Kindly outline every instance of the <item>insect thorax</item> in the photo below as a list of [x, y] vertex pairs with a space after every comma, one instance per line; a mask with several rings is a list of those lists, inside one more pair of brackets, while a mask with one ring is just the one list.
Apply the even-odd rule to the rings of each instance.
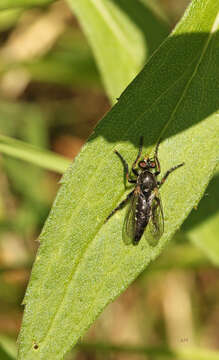
[[156, 179], [154, 174], [149, 171], [144, 171], [139, 175], [138, 179], [138, 183], [143, 191], [150, 191], [154, 189], [157, 185], [156, 184]]

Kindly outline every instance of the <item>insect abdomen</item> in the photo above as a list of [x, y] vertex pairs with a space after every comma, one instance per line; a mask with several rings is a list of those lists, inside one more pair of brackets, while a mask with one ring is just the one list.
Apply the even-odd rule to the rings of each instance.
[[148, 201], [144, 195], [142, 194], [141, 193], [138, 199], [138, 202], [136, 206], [135, 221], [135, 230], [133, 242], [134, 245], [137, 245], [141, 238], [148, 223], [150, 216], [150, 208], [148, 205]]

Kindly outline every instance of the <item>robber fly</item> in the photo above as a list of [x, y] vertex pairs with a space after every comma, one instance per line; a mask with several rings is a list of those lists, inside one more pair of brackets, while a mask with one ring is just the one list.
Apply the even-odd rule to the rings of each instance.
[[134, 177], [130, 175], [127, 162], [117, 150], [115, 152], [121, 160], [124, 166], [128, 182], [135, 184], [135, 188], [127, 196], [109, 215], [106, 220], [107, 221], [116, 211], [120, 209], [126, 204], [128, 200], [131, 200], [126, 215], [123, 227], [123, 239], [125, 243], [132, 243], [133, 245], [137, 245], [144, 234], [149, 244], [155, 246], [164, 232], [164, 221], [163, 210], [161, 200], [159, 193], [159, 188], [163, 185], [170, 173], [171, 173], [178, 168], [184, 165], [184, 163], [175, 166], [168, 170], [160, 181], [157, 180], [157, 176], [161, 173], [161, 169], [158, 157], [158, 149], [160, 142], [157, 143], [153, 159], [146, 155], [142, 160], [138, 161], [141, 158], [143, 142], [143, 138], [141, 136], [139, 150], [136, 159], [132, 166], [132, 172]]

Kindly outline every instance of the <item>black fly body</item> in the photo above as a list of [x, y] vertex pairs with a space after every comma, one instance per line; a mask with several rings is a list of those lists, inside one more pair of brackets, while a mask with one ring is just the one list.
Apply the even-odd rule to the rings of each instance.
[[130, 198], [130, 205], [127, 211], [123, 227], [123, 239], [125, 243], [132, 243], [137, 246], [144, 233], [149, 244], [155, 246], [164, 232], [164, 220], [161, 199], [159, 193], [159, 188], [163, 185], [170, 173], [171, 173], [178, 168], [184, 165], [184, 163], [175, 166], [168, 170], [160, 181], [156, 180], [160, 173], [161, 169], [158, 157], [158, 152], [159, 142], [157, 143], [153, 158], [145, 157], [139, 161], [142, 153], [143, 137], [141, 137], [140, 140], [139, 152], [132, 166], [133, 177], [129, 173], [128, 164], [118, 151], [115, 152], [122, 162], [125, 169], [128, 182], [135, 184], [135, 188], [127, 196], [109, 215], [106, 220], [107, 221], [115, 212], [123, 207]]

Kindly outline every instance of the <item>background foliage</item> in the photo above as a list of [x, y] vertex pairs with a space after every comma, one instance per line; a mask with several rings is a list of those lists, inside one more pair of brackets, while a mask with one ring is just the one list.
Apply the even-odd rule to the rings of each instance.
[[[98, 121], [107, 111], [180, 19], [188, 2], [180, 1], [92, 1], [68, 2], [5, 0], [0, 3], [0, 95], [0, 149], [2, 153], [0, 164], [0, 229], [1, 233], [0, 282], [0, 359], [16, 359], [15, 341], [20, 327], [22, 311], [21, 302], [38, 245], [37, 239], [57, 191], [60, 176], [76, 155]], [[218, 272], [219, 254], [218, 173], [216, 172], [199, 205], [198, 200], [213, 171], [217, 149], [218, 71], [217, 23], [215, 16], [219, 10], [217, 3], [203, 0], [199, 16], [179, 26], [177, 36], [162, 46], [157, 57], [152, 58], [142, 77], [138, 77], [138, 88], [142, 90], [141, 78], [144, 80], [145, 92], [153, 84], [154, 91], [163, 90], [159, 79], [164, 79], [164, 69], [169, 69], [163, 86], [182, 75], [182, 80], [165, 101], [161, 113], [169, 116], [166, 102], [171, 107], [184, 83], [191, 80], [195, 93], [189, 91], [175, 124], [163, 138], [171, 137], [161, 149], [162, 164], [167, 168], [174, 162], [186, 161], [188, 172], [184, 178], [179, 174], [172, 178], [162, 194], [169, 237], [187, 214], [191, 205], [196, 207], [158, 260], [153, 262], [117, 300], [109, 305], [74, 350], [66, 355], [66, 359], [133, 358], [218, 359]], [[105, 120], [105, 127], [99, 126], [91, 141], [76, 162], [73, 177], [70, 168], [62, 181], [63, 185], [56, 204], [57, 208], [64, 207], [63, 224], [71, 217], [75, 200], [79, 204], [84, 180], [92, 176], [94, 169], [103, 157], [109, 168], [102, 167], [96, 177], [101, 184], [94, 193], [90, 190], [77, 216], [86, 221], [91, 215], [90, 226], [98, 226], [124, 193], [121, 164], [112, 155], [114, 144], [131, 161], [135, 153], [140, 134], [144, 126], [141, 122], [132, 130], [132, 122], [126, 123], [131, 114], [133, 120], [142, 112], [148, 101], [158, 94], [147, 95], [132, 85]], [[42, 236], [43, 243], [49, 244], [49, 238], [57, 243], [42, 247], [41, 254], [45, 260], [44, 270], [41, 264], [33, 275], [29, 289], [36, 322], [30, 317], [24, 324], [21, 359], [45, 358], [45, 353], [28, 352], [46, 331], [41, 325], [51, 318], [56, 305], [54, 297], [59, 301], [59, 284], [68, 280], [68, 267], [73, 261], [71, 255], [80, 251], [87, 241], [73, 217], [70, 223], [70, 245], [73, 230], [83, 237], [71, 253], [64, 246], [61, 262], [56, 260], [62, 241], [62, 231], [58, 240], [57, 234], [60, 230], [50, 217]], [[80, 291], [85, 286], [80, 306], [89, 305], [93, 299], [86, 286], [87, 274], [92, 275], [92, 283], [104, 282], [93, 271], [104, 257], [104, 266], [109, 282], [99, 299], [99, 310], [135, 278], [150, 258], [154, 258], [163, 247], [165, 239], [157, 250], [149, 253], [147, 248], [127, 249], [118, 237], [124, 216], [121, 212], [99, 235], [99, 239], [87, 254], [79, 272]], [[46, 358], [53, 359], [59, 337], [65, 354], [73, 340], [70, 315], [75, 307], [74, 323], [80, 316], [80, 309], [71, 301], [70, 307], [65, 307], [52, 336], [55, 341], [50, 348], [46, 341]], [[152, 149], [160, 130], [151, 123], [149, 134], [144, 130], [147, 151]], [[41, 307], [34, 288], [45, 281], [47, 286]], [[66, 334], [61, 326], [66, 317], [72, 337], [64, 346]], [[88, 313], [86, 324], [78, 328], [78, 336], [84, 334], [84, 330], [97, 315]], [[148, 116], [161, 125], [164, 120], [156, 110]], [[121, 269], [112, 282], [112, 272], [117, 258]], [[55, 260], [52, 273], [46, 270], [50, 255]], [[179, 205], [172, 218], [171, 197]], [[118, 136], [124, 128], [130, 128], [128, 138]], [[78, 199], [72, 191], [73, 181], [79, 190]], [[176, 128], [181, 116], [184, 120], [180, 129]], [[61, 215], [54, 210], [53, 218]], [[80, 228], [89, 230], [83, 222]], [[149, 75], [157, 73], [157, 80]], [[88, 214], [87, 204], [93, 208]], [[165, 48], [170, 49], [165, 59]], [[185, 177], [188, 184], [183, 190]], [[208, 41], [209, 30], [213, 35]], [[77, 282], [72, 285], [76, 292]], [[161, 68], [166, 61], [169, 66]], [[64, 194], [64, 203], [59, 202]], [[203, 166], [202, 158], [207, 160]], [[47, 302], [51, 293], [52, 300]]]

